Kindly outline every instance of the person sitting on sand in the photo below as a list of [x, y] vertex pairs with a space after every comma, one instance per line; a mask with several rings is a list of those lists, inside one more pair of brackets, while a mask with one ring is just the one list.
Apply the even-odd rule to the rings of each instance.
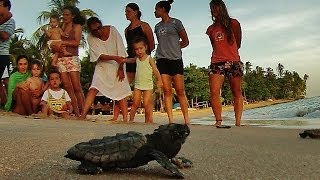
[[41, 115], [45, 117], [49, 116], [52, 114], [56, 115], [63, 118], [71, 118], [70, 114], [72, 113], [73, 109], [71, 102], [71, 100], [66, 90], [65, 90], [60, 87], [61, 83], [61, 79], [59, 71], [55, 69], [52, 69], [49, 74], [49, 80], [48, 78], [49, 83], [49, 87], [44, 93], [41, 99], [41, 104], [42, 108]]
[[[31, 101], [33, 113], [38, 113], [39, 110], [38, 110], [41, 100], [41, 96], [46, 89], [47, 89], [48, 85], [46, 83], [46, 86], [43, 82], [42, 78], [40, 77], [42, 73], [42, 65], [40, 61], [36, 60], [35, 60], [30, 63], [31, 77], [28, 77], [26, 81], [27, 84], [30, 92], [32, 96], [31, 97]], [[40, 96], [36, 96], [39, 95], [41, 95]]]
[[25, 55], [22, 55], [18, 56], [16, 61], [17, 67], [17, 71], [12, 74], [11, 75], [9, 79], [7, 101], [5, 105], [5, 110], [8, 111], [12, 109], [13, 112], [22, 115], [29, 115], [33, 114], [33, 113], [30, 100], [30, 94], [28, 86], [26, 83], [26, 79], [31, 76], [30, 72], [28, 68], [28, 57]]
[[[45, 27], [41, 29], [45, 32], [47, 38], [49, 38], [48, 42], [47, 42], [49, 49], [55, 44], [59, 43], [62, 41], [61, 38], [62, 36], [67, 37], [68, 35], [63, 32], [62, 28], [59, 27], [59, 21], [60, 23], [59, 16], [57, 15], [52, 15], [50, 18], [50, 20], [49, 25], [50, 25], [49, 29], [45, 29], [47, 28]], [[72, 54], [67, 51], [64, 45], [61, 48], [61, 52], [57, 51], [53, 51], [54, 55], [51, 65], [56, 67], [57, 65], [58, 60], [59, 56], [59, 53], [63, 53], [64, 56], [71, 56]]]

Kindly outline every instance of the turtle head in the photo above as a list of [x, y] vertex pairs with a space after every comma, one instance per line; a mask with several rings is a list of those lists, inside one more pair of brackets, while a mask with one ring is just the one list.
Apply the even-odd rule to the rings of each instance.
[[169, 124], [170, 130], [172, 135], [172, 139], [175, 141], [181, 141], [181, 144], [183, 144], [188, 136], [189, 136], [190, 132], [190, 130], [188, 126], [184, 124]]
[[161, 132], [167, 135], [164, 135], [168, 138], [170, 138], [170, 142], [171, 141], [183, 144], [188, 136], [189, 136], [190, 132], [190, 130], [188, 126], [184, 124], [183, 124], [169, 123], [171, 124], [161, 125], [158, 130], [159, 131], [163, 131]]

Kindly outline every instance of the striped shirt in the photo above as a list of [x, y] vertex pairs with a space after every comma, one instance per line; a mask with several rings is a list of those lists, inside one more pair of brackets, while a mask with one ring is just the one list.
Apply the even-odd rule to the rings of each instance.
[[[9, 35], [10, 36], [14, 34], [15, 28], [15, 22], [13, 18], [10, 18], [8, 21], [0, 25], [0, 31], [4, 31], [8, 33]], [[10, 37], [8, 40], [4, 41], [3, 42], [0, 38], [0, 55], [9, 55]]]

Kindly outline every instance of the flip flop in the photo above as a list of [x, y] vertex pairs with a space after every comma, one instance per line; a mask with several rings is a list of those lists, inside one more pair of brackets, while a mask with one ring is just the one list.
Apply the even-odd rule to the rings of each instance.
[[217, 125], [216, 128], [221, 128], [228, 129], [232, 127], [228, 125], [227, 125]]

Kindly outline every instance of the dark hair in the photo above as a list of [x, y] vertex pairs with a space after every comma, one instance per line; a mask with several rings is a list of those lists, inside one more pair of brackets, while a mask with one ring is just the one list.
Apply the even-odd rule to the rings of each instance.
[[234, 42], [234, 41], [232, 37], [233, 32], [232, 31], [231, 23], [231, 19], [227, 10], [227, 8], [225, 4], [222, 0], [211, 0], [210, 5], [211, 8], [215, 7], [219, 7], [218, 17], [214, 18], [212, 12], [211, 10], [211, 12], [213, 23], [219, 22], [222, 26], [222, 27], [225, 31], [227, 36], [227, 40], [229, 44], [233, 44]]
[[173, 0], [169, 0], [165, 1], [159, 1], [156, 5], [157, 7], [164, 8], [165, 9], [167, 13], [169, 13], [171, 8], [171, 4], [173, 3]]
[[28, 56], [24, 55], [19, 55], [16, 59], [16, 64], [18, 64], [21, 59], [25, 58], [29, 64], [29, 60]]
[[90, 26], [93, 24], [98, 23], [102, 25], [102, 23], [100, 19], [96, 17], [91, 17], [87, 20], [87, 24], [86, 22], [88, 30], [90, 31]]
[[53, 67], [53, 68], [50, 69], [48, 73], [48, 81], [50, 79], [50, 75], [53, 74], [58, 74], [61, 79], [61, 75], [58, 69]]
[[132, 42], [132, 48], [133, 48], [135, 44], [142, 42], [143, 42], [146, 48], [146, 54], [150, 55], [149, 47], [148, 46], [148, 42], [146, 38], [142, 36], [138, 36], [134, 38]]
[[142, 42], [146, 45], [148, 45], [148, 42], [146, 38], [141, 36], [138, 36], [134, 38], [132, 42], [132, 44], [134, 44]]
[[84, 25], [86, 20], [85, 17], [84, 17], [80, 14], [80, 10], [77, 7], [73, 6], [66, 6], [62, 9], [64, 10], [68, 10], [70, 11], [73, 16], [74, 14], [73, 23], [77, 24]]
[[130, 3], [125, 6], [129, 8], [130, 8], [135, 11], [137, 11], [137, 16], [140, 21], [140, 19], [142, 14], [140, 10], [138, 5], [135, 3]]
[[31, 69], [33, 65], [38, 65], [38, 68], [39, 66], [42, 71], [43, 68], [42, 63], [38, 60], [34, 60], [32, 61], [31, 61], [30, 65], [30, 69]]
[[11, 8], [11, 4], [10, 0], [0, 0], [0, 2], [3, 2], [3, 6], [6, 7], [10, 10]]
[[59, 21], [60, 20], [60, 16], [57, 14], [52, 14], [50, 17], [50, 19], [55, 19]]

